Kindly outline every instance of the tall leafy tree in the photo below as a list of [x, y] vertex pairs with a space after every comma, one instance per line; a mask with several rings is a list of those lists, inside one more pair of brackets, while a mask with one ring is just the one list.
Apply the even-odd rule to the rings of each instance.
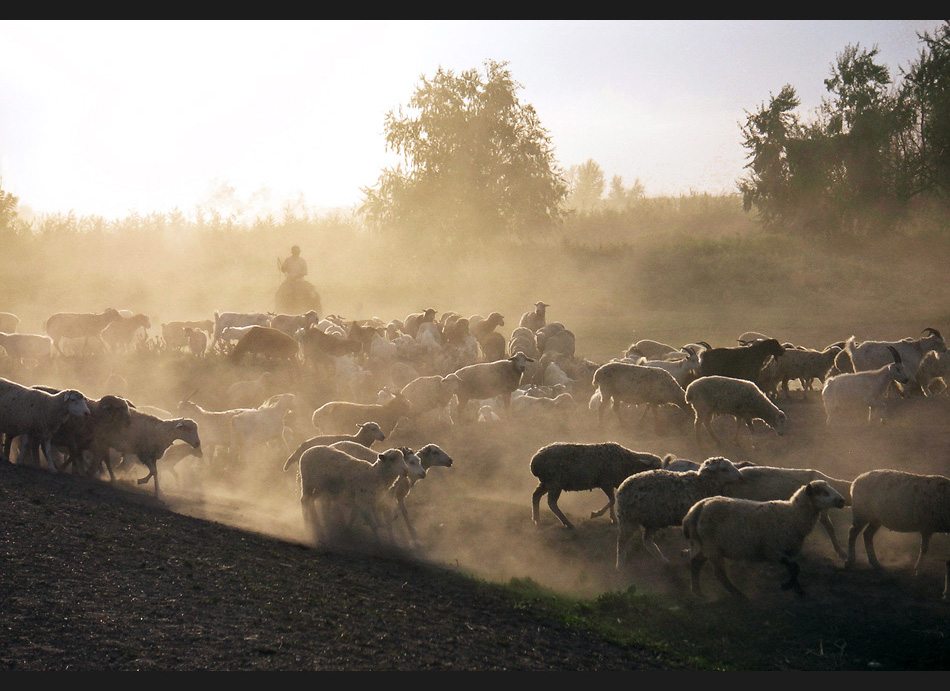
[[572, 168], [572, 186], [570, 198], [572, 204], [577, 210], [590, 211], [597, 207], [602, 200], [605, 188], [605, 176], [601, 167], [593, 159], [589, 159], [583, 163]]
[[378, 224], [433, 237], [447, 238], [533, 232], [551, 227], [561, 216], [567, 188], [554, 157], [552, 143], [533, 106], [520, 102], [517, 92], [522, 86], [514, 81], [506, 63], [486, 61], [483, 72], [473, 69], [458, 73], [440, 68], [432, 78], [423, 77], [406, 109], [401, 107], [387, 114], [384, 127], [387, 148], [402, 157], [402, 164], [383, 171], [374, 187], [363, 189], [362, 213]]

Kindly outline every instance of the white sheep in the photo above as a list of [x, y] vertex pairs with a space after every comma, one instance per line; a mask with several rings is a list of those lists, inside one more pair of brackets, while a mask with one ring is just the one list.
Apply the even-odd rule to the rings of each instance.
[[263, 313], [214, 312], [214, 325], [213, 336], [211, 347], [215, 348], [222, 337], [224, 330], [230, 327], [265, 326], [269, 326], [271, 317], [267, 314]]
[[698, 376], [699, 368], [699, 356], [694, 350], [686, 351], [685, 357], [673, 359], [653, 359], [641, 358], [633, 363], [635, 364], [663, 369], [671, 374], [683, 390], [693, 380]]
[[27, 334], [0, 332], [0, 345], [10, 358], [20, 362], [29, 361], [45, 362], [53, 355], [53, 340], [48, 336], [37, 334]]
[[536, 332], [546, 324], [546, 308], [549, 304], [540, 301], [535, 304], [535, 309], [523, 314], [519, 323], [519, 326], [530, 329], [532, 332]]
[[[318, 542], [331, 536], [331, 530], [341, 517], [340, 511], [334, 517], [333, 504], [340, 509], [347, 509], [365, 518], [378, 541], [378, 524], [377, 513], [380, 494], [389, 489], [397, 478], [408, 473], [403, 453], [398, 449], [391, 449], [378, 455], [376, 461], [372, 463], [355, 458], [340, 450], [325, 446], [316, 446], [307, 450], [300, 458], [298, 472], [301, 508], [305, 525], [312, 539]], [[316, 509], [318, 500], [321, 508], [322, 520]]]
[[607, 496], [608, 502], [602, 509], [592, 512], [589, 518], [596, 518], [609, 511], [611, 523], [616, 523], [615, 494], [617, 487], [627, 478], [636, 473], [661, 468], [661, 459], [654, 454], [633, 451], [613, 442], [594, 443], [590, 444], [558, 442], [540, 448], [530, 460], [530, 472], [540, 481], [532, 495], [532, 520], [536, 525], [540, 525], [539, 512], [540, 499], [546, 494], [549, 507], [562, 524], [570, 530], [574, 527], [556, 504], [562, 491], [582, 491], [599, 489]]
[[191, 328], [202, 331], [208, 335], [213, 334], [214, 328], [214, 322], [211, 320], [200, 320], [196, 321], [172, 321], [165, 323], [161, 323], [162, 339], [166, 348], [179, 349], [189, 345], [184, 329]]
[[688, 410], [684, 391], [669, 372], [659, 368], [620, 362], [610, 362], [598, 368], [593, 375], [593, 385], [600, 394], [601, 402], [598, 408], [598, 419], [602, 425], [604, 413], [611, 404], [618, 419], [622, 421], [621, 412], [621, 404], [646, 405], [641, 421], [645, 419], [648, 412], [653, 408], [655, 417], [658, 407], [670, 405]]
[[917, 384], [917, 372], [921, 360], [928, 351], [946, 352], [947, 348], [943, 338], [939, 331], [928, 327], [924, 332], [924, 336], [915, 339], [907, 338], [895, 341], [865, 341], [857, 344], [853, 335], [846, 341], [844, 349], [849, 358], [854, 372], [875, 370], [887, 365], [895, 358], [892, 351], [896, 350], [904, 367], [908, 381], [901, 384]]
[[489, 363], [478, 363], [461, 368], [446, 377], [458, 380], [457, 394], [459, 417], [463, 415], [468, 401], [500, 397], [506, 412], [510, 407], [511, 395], [519, 386], [527, 363], [535, 361], [522, 352], [519, 352], [509, 358]]
[[460, 382], [458, 378], [438, 375], [420, 376], [408, 383], [399, 391], [410, 403], [413, 418], [432, 411], [438, 411], [440, 419], [448, 419], [451, 423], [451, 417], [447, 412], [447, 408], [458, 390]]
[[869, 424], [873, 421], [876, 413], [881, 423], [885, 423], [885, 394], [893, 382], [903, 385], [908, 384], [910, 380], [905, 370], [901, 356], [895, 348], [888, 347], [894, 361], [877, 369], [838, 374], [828, 379], [822, 390], [822, 398], [826, 416], [826, 424], [831, 425], [842, 420], [853, 410], [861, 410]]
[[[914, 567], [915, 575], [919, 575], [923, 559], [928, 550], [932, 534], [950, 532], [950, 478], [939, 475], [921, 475], [896, 470], [882, 469], [869, 471], [858, 476], [851, 485], [852, 526], [849, 532], [849, 546], [845, 568], [852, 568], [855, 562], [855, 541], [862, 532], [869, 563], [878, 571], [882, 568], [874, 550], [873, 537], [882, 526], [894, 531], [905, 533], [915, 532], [921, 534], [920, 549]], [[950, 559], [946, 564], [943, 600], [950, 600]]]
[[398, 394], [388, 402], [381, 404], [368, 404], [346, 401], [330, 401], [315, 410], [312, 416], [312, 423], [315, 428], [326, 434], [336, 434], [345, 433], [354, 427], [367, 421], [376, 421], [387, 435], [391, 433], [399, 419], [410, 415], [412, 411], [411, 404], [405, 396]]
[[[231, 419], [246, 408], [239, 408], [220, 411], [207, 410], [195, 402], [186, 399], [178, 403], [178, 412], [183, 415], [195, 421], [200, 430], [204, 448], [208, 450], [209, 460], [214, 460], [217, 449], [222, 449], [225, 453], [229, 452], [232, 443], [231, 438]], [[166, 419], [171, 417], [170, 413], [156, 416]]]
[[831, 345], [821, 351], [804, 348], [786, 348], [785, 353], [782, 357], [773, 359], [774, 370], [771, 374], [770, 390], [776, 392], [780, 384], [785, 395], [789, 396], [789, 380], [798, 380], [802, 383], [803, 395], [811, 388], [811, 382], [815, 379], [824, 382], [829, 372], [834, 366], [835, 359], [842, 350], [838, 345]]
[[524, 352], [528, 357], [535, 358], [539, 358], [541, 354], [537, 345], [536, 336], [534, 332], [526, 327], [517, 327], [512, 332], [507, 343], [507, 352], [509, 356], [514, 355], [518, 352]]
[[566, 391], [553, 396], [537, 396], [525, 395], [512, 398], [510, 409], [511, 417], [520, 418], [548, 419], [566, 425], [576, 411], [578, 404], [572, 395]]
[[282, 457], [286, 457], [289, 452], [284, 434], [285, 422], [296, 404], [296, 396], [292, 393], [283, 393], [271, 397], [256, 409], [241, 410], [230, 419], [232, 450], [239, 459], [243, 458], [247, 450], [256, 445], [264, 445], [275, 442], [279, 445]]
[[800, 568], [795, 558], [800, 552], [805, 538], [812, 532], [820, 514], [830, 508], [843, 508], [846, 501], [833, 487], [823, 480], [813, 480], [797, 489], [790, 499], [765, 501], [758, 501], [721, 496], [708, 497], [697, 502], [687, 513], [683, 520], [683, 532], [690, 544], [690, 560], [692, 593], [701, 597], [700, 573], [705, 561], [710, 560], [719, 581], [734, 596], [745, 599], [745, 595], [730, 580], [725, 569], [724, 559], [778, 563], [786, 566], [790, 579], [781, 585], [782, 589], [793, 589], [800, 595], [805, 594], [798, 580]]
[[[727, 496], [758, 501], [765, 501], [790, 499], [799, 488], [814, 480], [822, 480], [832, 486], [845, 500], [845, 505], [850, 504], [850, 493], [851, 481], [834, 478], [814, 469], [785, 468], [767, 466], [749, 465], [739, 469], [744, 482], [729, 486], [723, 493]], [[838, 542], [833, 525], [826, 511], [822, 511], [819, 517], [820, 522], [827, 532], [835, 551], [840, 557], [845, 558], [846, 553]]]
[[45, 324], [46, 331], [53, 341], [54, 347], [61, 355], [64, 353], [61, 347], [63, 338], [83, 338], [82, 354], [85, 355], [91, 338], [102, 346], [101, 333], [111, 322], [121, 319], [120, 313], [115, 308], [109, 308], [100, 313], [56, 313], [49, 317]]
[[319, 323], [320, 319], [317, 313], [311, 310], [305, 313], [296, 315], [284, 314], [277, 314], [272, 316], [269, 327], [277, 329], [289, 335], [293, 335], [300, 329], [306, 329], [315, 326]]
[[[51, 443], [54, 434], [70, 416], [87, 417], [90, 413], [84, 394], [74, 390], [64, 390], [55, 394], [22, 385], [0, 377], [0, 434], [5, 436], [3, 451], [5, 460], [9, 461], [11, 446], [14, 438], [23, 435], [28, 437], [43, 451], [50, 472], [56, 472], [52, 454]], [[23, 443], [20, 448], [18, 463], [24, 459], [27, 451], [34, 445]]]
[[752, 381], [714, 375], [699, 378], [688, 385], [685, 394], [686, 400], [694, 412], [694, 431], [697, 443], [700, 443], [700, 429], [704, 427], [715, 443], [721, 443], [710, 425], [714, 415], [732, 415], [736, 422], [734, 442], [738, 444], [738, 435], [743, 421], [754, 434], [753, 419], [761, 419], [780, 436], [785, 434], [787, 423], [787, 415], [773, 403], [768, 398]]
[[306, 450], [315, 446], [328, 446], [342, 442], [351, 442], [362, 446], [368, 449], [377, 441], [384, 441], [386, 436], [380, 426], [376, 422], [368, 421], [358, 425], [359, 431], [353, 435], [342, 434], [338, 435], [319, 435], [302, 442], [288, 458], [283, 467], [285, 471], [300, 461], [300, 457]]
[[934, 351], [929, 351], [922, 358], [918, 369], [917, 380], [924, 394], [930, 396], [934, 390], [932, 387], [936, 380], [941, 380], [945, 391], [947, 385], [950, 380], [950, 354]]
[[740, 471], [731, 461], [721, 456], [705, 459], [697, 471], [674, 472], [662, 469], [650, 470], [632, 475], [622, 482], [616, 492], [616, 506], [618, 525], [616, 569], [620, 569], [626, 564], [632, 540], [639, 531], [644, 549], [664, 562], [668, 562], [653, 537], [660, 529], [680, 525], [688, 510], [700, 499], [723, 494], [729, 485], [742, 482]]
[[642, 339], [630, 345], [625, 351], [623, 356], [635, 360], [641, 358], [646, 358], [651, 360], [660, 359], [664, 359], [668, 356], [679, 352], [679, 349], [664, 343], [650, 339]]

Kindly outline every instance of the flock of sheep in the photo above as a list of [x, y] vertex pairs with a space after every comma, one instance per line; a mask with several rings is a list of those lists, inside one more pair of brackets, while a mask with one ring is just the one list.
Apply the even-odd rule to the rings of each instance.
[[[798, 382], [805, 396], [818, 379], [827, 424], [884, 422], [893, 396], [933, 396], [946, 389], [947, 349], [940, 332], [928, 327], [920, 337], [888, 342], [845, 340], [816, 351], [755, 333], [742, 334], [736, 347], [713, 347], [703, 341], [678, 348], [654, 341], [640, 340], [611, 362], [596, 363], [577, 355], [574, 332], [546, 318], [547, 303], [538, 302], [506, 339], [498, 329], [506, 323], [499, 312], [468, 317], [428, 309], [397, 320], [351, 320], [315, 314], [215, 313], [212, 320], [161, 323], [160, 348], [223, 359], [239, 371], [250, 362], [267, 369], [257, 378], [233, 382], [228, 395], [257, 404], [209, 409], [185, 397], [175, 414], [110, 393], [95, 400], [79, 392], [0, 379], [0, 429], [6, 461], [115, 479], [113, 464], [140, 461], [159, 495], [158, 472], [188, 456], [245, 460], [265, 449], [276, 450], [285, 472], [295, 469], [303, 524], [312, 541], [332, 540], [338, 530], [365, 523], [378, 541], [402, 518], [412, 546], [420, 544], [404, 500], [431, 467], [453, 467], [453, 458], [435, 443], [377, 451], [371, 447], [407, 430], [418, 432], [523, 419], [571, 420], [595, 412], [600, 430], [610, 410], [625, 427], [638, 406], [641, 421], [671, 406], [691, 415], [696, 444], [703, 445], [703, 432], [718, 446], [714, 418], [727, 415], [735, 419], [735, 444], [744, 425], [754, 434], [757, 419], [782, 436], [788, 429], [788, 414], [779, 407], [781, 395], [790, 396], [789, 382]], [[820, 521], [847, 567], [855, 563], [855, 542], [862, 533], [870, 564], [880, 569], [872, 541], [879, 527], [921, 534], [918, 569], [933, 533], [950, 532], [950, 478], [876, 469], [847, 482], [813, 469], [772, 468], [712, 456], [700, 462], [634, 451], [612, 442], [586, 444], [558, 442], [540, 448], [528, 466], [539, 482], [532, 496], [532, 519], [538, 524], [542, 496], [565, 529], [574, 527], [557, 503], [562, 492], [600, 489], [608, 502], [590, 518], [608, 514], [617, 527], [616, 569], [627, 567], [636, 537], [646, 554], [667, 561], [656, 539], [664, 529], [680, 528], [688, 541], [693, 592], [699, 596], [701, 567], [709, 560], [719, 581], [733, 596], [744, 596], [728, 577], [724, 560], [769, 561], [786, 566], [789, 577], [782, 587], [801, 592], [796, 558], [806, 537]], [[45, 334], [19, 334], [16, 316], [0, 312], [0, 346], [17, 368], [43, 367], [55, 359], [128, 352], [147, 342], [148, 316], [110, 308], [98, 314], [57, 313], [45, 321]], [[306, 372], [330, 382], [331, 398], [308, 410], [299, 393], [278, 390], [277, 371]], [[838, 542], [827, 511], [850, 505], [853, 519], [846, 551]], [[950, 599], [950, 559], [943, 596]]]

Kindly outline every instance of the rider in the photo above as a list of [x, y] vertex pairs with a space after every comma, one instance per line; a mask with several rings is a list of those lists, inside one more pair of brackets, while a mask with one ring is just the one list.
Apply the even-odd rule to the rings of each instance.
[[286, 276], [286, 280], [291, 281], [302, 279], [307, 275], [308, 271], [306, 262], [300, 255], [300, 246], [294, 245], [291, 249], [291, 256], [284, 260], [281, 264], [281, 270]]

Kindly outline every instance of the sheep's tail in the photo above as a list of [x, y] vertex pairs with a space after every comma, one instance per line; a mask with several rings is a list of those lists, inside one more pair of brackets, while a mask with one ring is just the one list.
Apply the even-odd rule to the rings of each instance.
[[290, 455], [283, 466], [283, 470], [286, 471], [293, 465], [299, 463], [300, 458], [304, 450], [304, 445], [302, 444]]

